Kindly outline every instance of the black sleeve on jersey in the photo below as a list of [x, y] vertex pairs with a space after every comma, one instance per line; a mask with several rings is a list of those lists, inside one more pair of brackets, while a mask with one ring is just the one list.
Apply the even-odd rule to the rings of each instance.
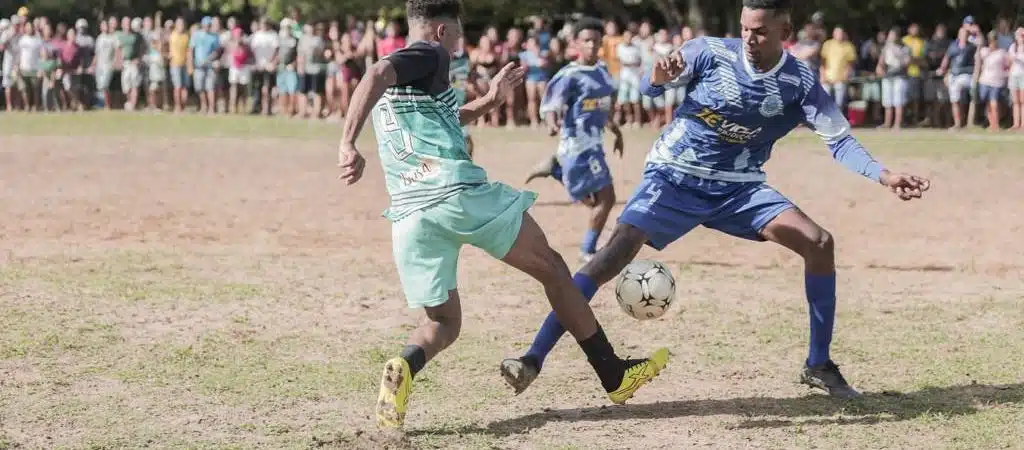
[[393, 67], [397, 76], [397, 85], [407, 85], [419, 80], [432, 77], [440, 65], [440, 54], [437, 46], [424, 43], [417, 43], [397, 51], [386, 57]]

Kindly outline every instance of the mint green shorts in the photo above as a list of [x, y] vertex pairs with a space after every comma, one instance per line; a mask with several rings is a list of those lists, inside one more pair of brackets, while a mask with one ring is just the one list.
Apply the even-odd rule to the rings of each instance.
[[502, 259], [511, 250], [520, 231], [524, 214], [536, 200], [536, 194], [528, 191], [520, 191], [502, 183], [495, 182], [467, 189], [437, 204], [414, 213], [392, 224], [393, 253], [403, 290], [410, 308], [435, 307], [445, 303], [448, 299], [449, 291], [457, 288], [457, 268], [460, 249], [466, 244], [480, 248], [495, 258]]

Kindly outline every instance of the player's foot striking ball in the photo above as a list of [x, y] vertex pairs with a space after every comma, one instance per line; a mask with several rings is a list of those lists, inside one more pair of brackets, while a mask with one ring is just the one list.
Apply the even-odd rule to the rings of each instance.
[[[615, 136], [613, 150], [622, 156], [624, 145], [622, 135], [614, 121], [609, 119], [615, 87], [613, 78], [597, 55], [602, 43], [603, 24], [595, 19], [582, 19], [575, 25], [575, 44], [580, 53], [576, 60], [558, 71], [548, 84], [540, 106], [540, 112], [544, 117], [552, 136], [558, 136], [559, 142], [555, 158], [546, 159], [533, 169], [527, 178], [527, 184], [535, 178], [551, 176], [563, 184], [572, 200], [588, 206], [591, 210], [587, 228], [580, 247], [581, 259], [587, 262], [596, 251], [598, 240], [616, 200], [611, 174], [605, 159], [603, 131], [607, 127]], [[556, 115], [563, 111], [564, 115], [560, 126]]]
[[475, 246], [540, 281], [560, 323], [573, 334], [612, 402], [622, 403], [666, 367], [668, 350], [657, 350], [650, 359], [626, 360], [618, 357], [583, 296], [573, 284], [569, 270], [528, 211], [537, 196], [487, 179], [485, 171], [470, 160], [461, 128], [497, 106], [524, 81], [525, 69], [506, 64], [492, 79], [486, 96], [461, 106], [450, 84], [449, 64], [462, 32], [460, 0], [413, 0], [406, 3], [411, 44], [373, 65], [354, 92], [339, 152], [342, 179], [349, 185], [360, 180], [366, 163], [354, 143], [371, 112], [391, 205], [385, 213], [393, 228], [393, 255], [409, 307], [424, 308], [427, 321], [413, 332], [399, 356], [387, 362], [382, 373], [376, 416], [380, 427], [402, 427], [416, 376], [430, 359], [457, 340], [462, 322], [460, 299], [456, 284], [458, 254], [464, 243]]
[[[650, 74], [645, 74], [641, 84], [646, 96], [658, 97], [668, 89], [686, 87], [686, 97], [648, 155], [643, 178], [622, 212], [608, 244], [574, 276], [574, 282], [587, 299], [625, 267], [645, 244], [660, 250], [700, 225], [752, 241], [772, 241], [793, 251], [804, 259], [804, 285], [809, 311], [809, 348], [800, 381], [836, 397], [847, 398], [857, 395], [830, 357], [836, 307], [836, 281], [833, 238], [830, 233], [806, 216], [788, 199], [766, 183], [762, 166], [768, 159], [774, 144], [801, 123], [817, 133], [840, 164], [887, 188], [903, 201], [918, 198], [931, 186], [928, 180], [917, 176], [890, 172], [870, 156], [850, 133], [850, 125], [820, 84], [816, 73], [782, 50], [782, 41], [791, 31], [788, 0], [744, 0], [740, 18], [742, 39], [700, 38], [689, 41], [669, 56], [658, 61]], [[501, 363], [501, 373], [517, 393], [524, 391], [540, 372], [546, 358], [563, 332], [556, 316], [549, 314], [525, 355]]]

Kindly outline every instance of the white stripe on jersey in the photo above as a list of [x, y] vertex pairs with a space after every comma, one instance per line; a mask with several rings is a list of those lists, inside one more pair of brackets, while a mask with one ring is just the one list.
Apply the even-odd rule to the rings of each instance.
[[721, 90], [723, 96], [729, 105], [738, 108], [742, 108], [743, 106], [740, 89], [736, 77], [735, 69], [733, 63], [737, 60], [737, 55], [729, 51], [719, 38], [705, 38], [709, 49], [711, 49], [715, 56], [716, 72], [718, 75], [718, 83], [714, 86]]

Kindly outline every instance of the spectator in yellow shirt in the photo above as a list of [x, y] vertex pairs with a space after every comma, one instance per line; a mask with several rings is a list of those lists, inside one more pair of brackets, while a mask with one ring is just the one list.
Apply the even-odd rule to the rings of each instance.
[[821, 81], [824, 88], [833, 98], [841, 111], [845, 104], [848, 83], [853, 73], [857, 57], [857, 50], [849, 40], [844, 28], [837, 27], [833, 29], [832, 38], [824, 43], [821, 51], [822, 63], [820, 71]]
[[908, 34], [901, 39], [905, 47], [910, 51], [911, 61], [907, 68], [907, 76], [908, 82], [907, 87], [908, 99], [910, 102], [910, 111], [915, 121], [921, 119], [921, 102], [924, 84], [923, 79], [928, 75], [929, 69], [926, 57], [926, 41], [921, 36], [920, 26], [916, 23], [912, 23], [908, 28]]
[[189, 81], [189, 74], [187, 70], [187, 63], [189, 55], [189, 35], [187, 31], [184, 19], [180, 17], [175, 20], [174, 29], [169, 38], [169, 67], [171, 82], [172, 96], [174, 104], [175, 112], [181, 112], [187, 102]]

